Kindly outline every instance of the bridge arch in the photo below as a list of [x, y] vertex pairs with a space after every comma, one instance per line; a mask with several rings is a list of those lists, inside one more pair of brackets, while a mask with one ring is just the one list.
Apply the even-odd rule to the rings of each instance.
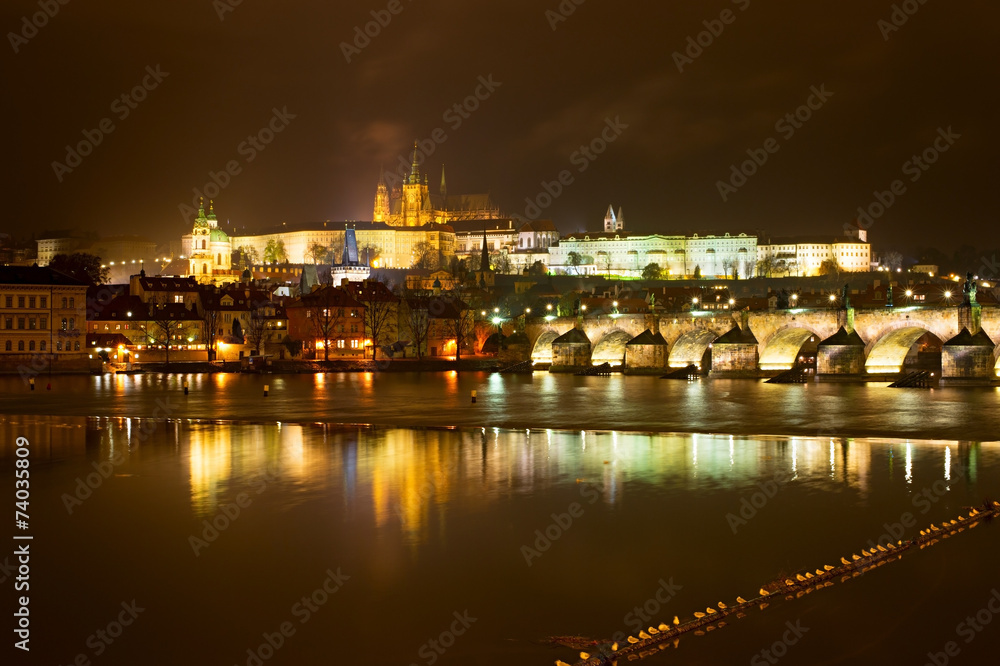
[[995, 369], [995, 374], [1000, 378], [1000, 345], [998, 345], [994, 351]]
[[892, 374], [902, 371], [907, 357], [916, 343], [927, 335], [932, 336], [937, 345], [942, 345], [957, 334], [958, 330], [951, 330], [946, 326], [935, 326], [928, 322], [918, 319], [910, 319], [908, 315], [906, 321], [896, 321], [880, 330], [868, 340], [865, 351], [866, 364], [865, 371], [870, 374]]
[[691, 365], [701, 367], [703, 359], [710, 345], [720, 336], [711, 330], [703, 329], [697, 329], [682, 334], [672, 346], [668, 359], [668, 366], [672, 368], [682, 368]]
[[541, 333], [538, 337], [532, 349], [531, 360], [535, 363], [552, 363], [553, 357], [552, 346], [552, 342], [559, 337], [559, 333], [550, 329]]
[[593, 365], [600, 365], [606, 362], [612, 365], [623, 365], [625, 357], [626, 344], [636, 336], [621, 330], [613, 330], [602, 337], [600, 341], [594, 346], [591, 358]]
[[791, 324], [776, 330], [773, 334], [760, 344], [760, 352], [759, 365], [761, 370], [787, 370], [793, 368], [796, 364], [798, 356], [803, 345], [812, 338], [816, 338], [817, 342], [823, 339], [822, 335], [810, 327], [795, 324]]

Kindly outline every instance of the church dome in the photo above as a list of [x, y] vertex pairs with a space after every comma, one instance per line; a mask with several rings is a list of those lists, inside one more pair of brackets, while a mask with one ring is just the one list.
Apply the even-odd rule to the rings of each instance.
[[229, 242], [229, 238], [227, 234], [220, 229], [216, 228], [211, 230], [210, 239], [213, 242]]

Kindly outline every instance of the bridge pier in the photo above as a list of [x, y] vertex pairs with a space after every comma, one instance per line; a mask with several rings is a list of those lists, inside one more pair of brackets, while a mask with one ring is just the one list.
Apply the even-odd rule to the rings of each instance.
[[995, 375], [994, 343], [982, 328], [974, 336], [968, 328], [963, 328], [961, 332], [954, 338], [944, 343], [942, 350], [942, 377], [946, 379], [992, 379]]
[[711, 376], [724, 377], [759, 377], [759, 343], [747, 324], [742, 331], [738, 325], [715, 341], [712, 346], [712, 361]]
[[552, 342], [552, 362], [549, 372], [558, 373], [574, 373], [591, 366], [592, 346], [590, 340], [581, 328], [575, 327]]
[[819, 343], [817, 353], [817, 375], [860, 375], [864, 373], [866, 360], [865, 355], [865, 343], [855, 331], [848, 331], [843, 325], [836, 334]]
[[626, 344], [625, 363], [624, 374], [629, 375], [662, 375], [666, 370], [669, 353], [669, 345], [657, 328], [655, 332], [648, 329]]

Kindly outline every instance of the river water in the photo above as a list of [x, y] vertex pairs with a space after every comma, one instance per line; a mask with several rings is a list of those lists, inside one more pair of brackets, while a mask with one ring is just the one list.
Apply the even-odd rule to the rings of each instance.
[[[776, 386], [747, 382], [674, 382], [636, 378], [508, 377], [465, 375], [343, 375], [288, 377], [189, 377], [189, 397], [176, 377], [60, 378], [30, 394], [18, 379], [0, 379], [0, 493], [13, 497], [16, 437], [31, 441], [31, 648], [30, 663], [157, 664], [545, 664], [574, 661], [575, 651], [546, 644], [549, 636], [579, 635], [604, 639], [747, 595], [778, 575], [835, 563], [892, 530], [904, 539], [1000, 492], [997, 392], [989, 390], [894, 391], [880, 386]], [[950, 663], [993, 663], [1000, 643], [1000, 620], [985, 625], [1000, 608], [997, 525], [985, 524], [852, 581], [772, 606], [704, 636], [691, 636], [642, 664], [768, 664], [762, 649], [784, 664], [928, 663], [952, 641]], [[16, 606], [7, 557], [0, 575], [8, 624]]]

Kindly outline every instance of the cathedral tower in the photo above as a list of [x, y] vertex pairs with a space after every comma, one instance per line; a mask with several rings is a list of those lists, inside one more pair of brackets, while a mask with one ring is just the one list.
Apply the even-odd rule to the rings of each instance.
[[384, 170], [380, 169], [380, 173], [375, 200], [373, 218], [374, 222], [388, 223], [390, 219], [390, 200], [388, 188], [384, 176]]

